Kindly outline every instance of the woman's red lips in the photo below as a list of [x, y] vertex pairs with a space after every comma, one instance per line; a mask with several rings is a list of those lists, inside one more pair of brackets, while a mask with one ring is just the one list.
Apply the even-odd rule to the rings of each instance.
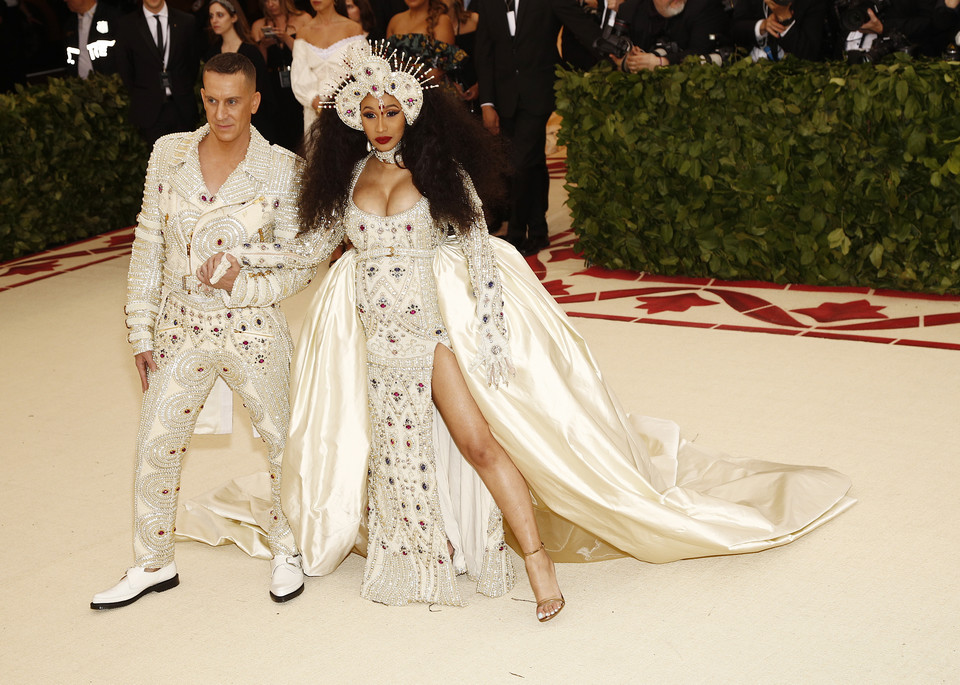
[[386, 136], [383, 136], [375, 138], [375, 141], [380, 144], [385, 144], [391, 140], [392, 140], [392, 137]]

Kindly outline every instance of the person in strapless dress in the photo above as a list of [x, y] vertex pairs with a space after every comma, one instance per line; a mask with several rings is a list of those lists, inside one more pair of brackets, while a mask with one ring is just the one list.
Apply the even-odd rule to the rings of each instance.
[[356, 42], [366, 40], [362, 26], [348, 17], [343, 0], [310, 0], [316, 13], [315, 17], [302, 28], [293, 44], [291, 71], [291, 85], [294, 94], [303, 107], [304, 132], [308, 131], [317, 117], [317, 111], [321, 104], [328, 101], [337, 85], [343, 78], [345, 72], [342, 62], [343, 51]]

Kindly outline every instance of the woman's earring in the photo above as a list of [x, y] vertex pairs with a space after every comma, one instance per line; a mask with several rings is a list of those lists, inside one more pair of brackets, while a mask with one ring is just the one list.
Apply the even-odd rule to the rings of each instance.
[[373, 148], [369, 140], [367, 140], [366, 146], [367, 152], [371, 152]]

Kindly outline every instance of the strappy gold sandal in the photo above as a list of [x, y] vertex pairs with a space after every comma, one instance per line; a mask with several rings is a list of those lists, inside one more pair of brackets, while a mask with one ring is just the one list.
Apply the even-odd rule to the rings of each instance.
[[[544, 599], [537, 602], [537, 617], [539, 622], [546, 622], [556, 617], [565, 606], [565, 600], [561, 592], [560, 597], [556, 597]], [[560, 606], [553, 613], [541, 615], [541, 607], [552, 602], [559, 602]], [[540, 546], [535, 550], [531, 552], [523, 552], [523, 556], [526, 558], [545, 550], [544, 542], [541, 542]]]

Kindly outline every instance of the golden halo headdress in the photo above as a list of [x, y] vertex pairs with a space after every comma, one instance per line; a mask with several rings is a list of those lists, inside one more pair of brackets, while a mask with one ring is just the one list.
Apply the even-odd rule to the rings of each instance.
[[330, 103], [335, 108], [340, 119], [347, 125], [356, 130], [363, 130], [360, 114], [360, 103], [368, 95], [372, 95], [382, 102], [382, 98], [386, 93], [398, 99], [407, 124], [412, 124], [418, 117], [423, 101], [423, 90], [436, 86], [427, 72], [428, 68], [383, 42], [379, 42], [372, 46], [365, 41], [358, 41], [348, 47], [342, 59], [346, 69], [344, 81], [338, 86]]

